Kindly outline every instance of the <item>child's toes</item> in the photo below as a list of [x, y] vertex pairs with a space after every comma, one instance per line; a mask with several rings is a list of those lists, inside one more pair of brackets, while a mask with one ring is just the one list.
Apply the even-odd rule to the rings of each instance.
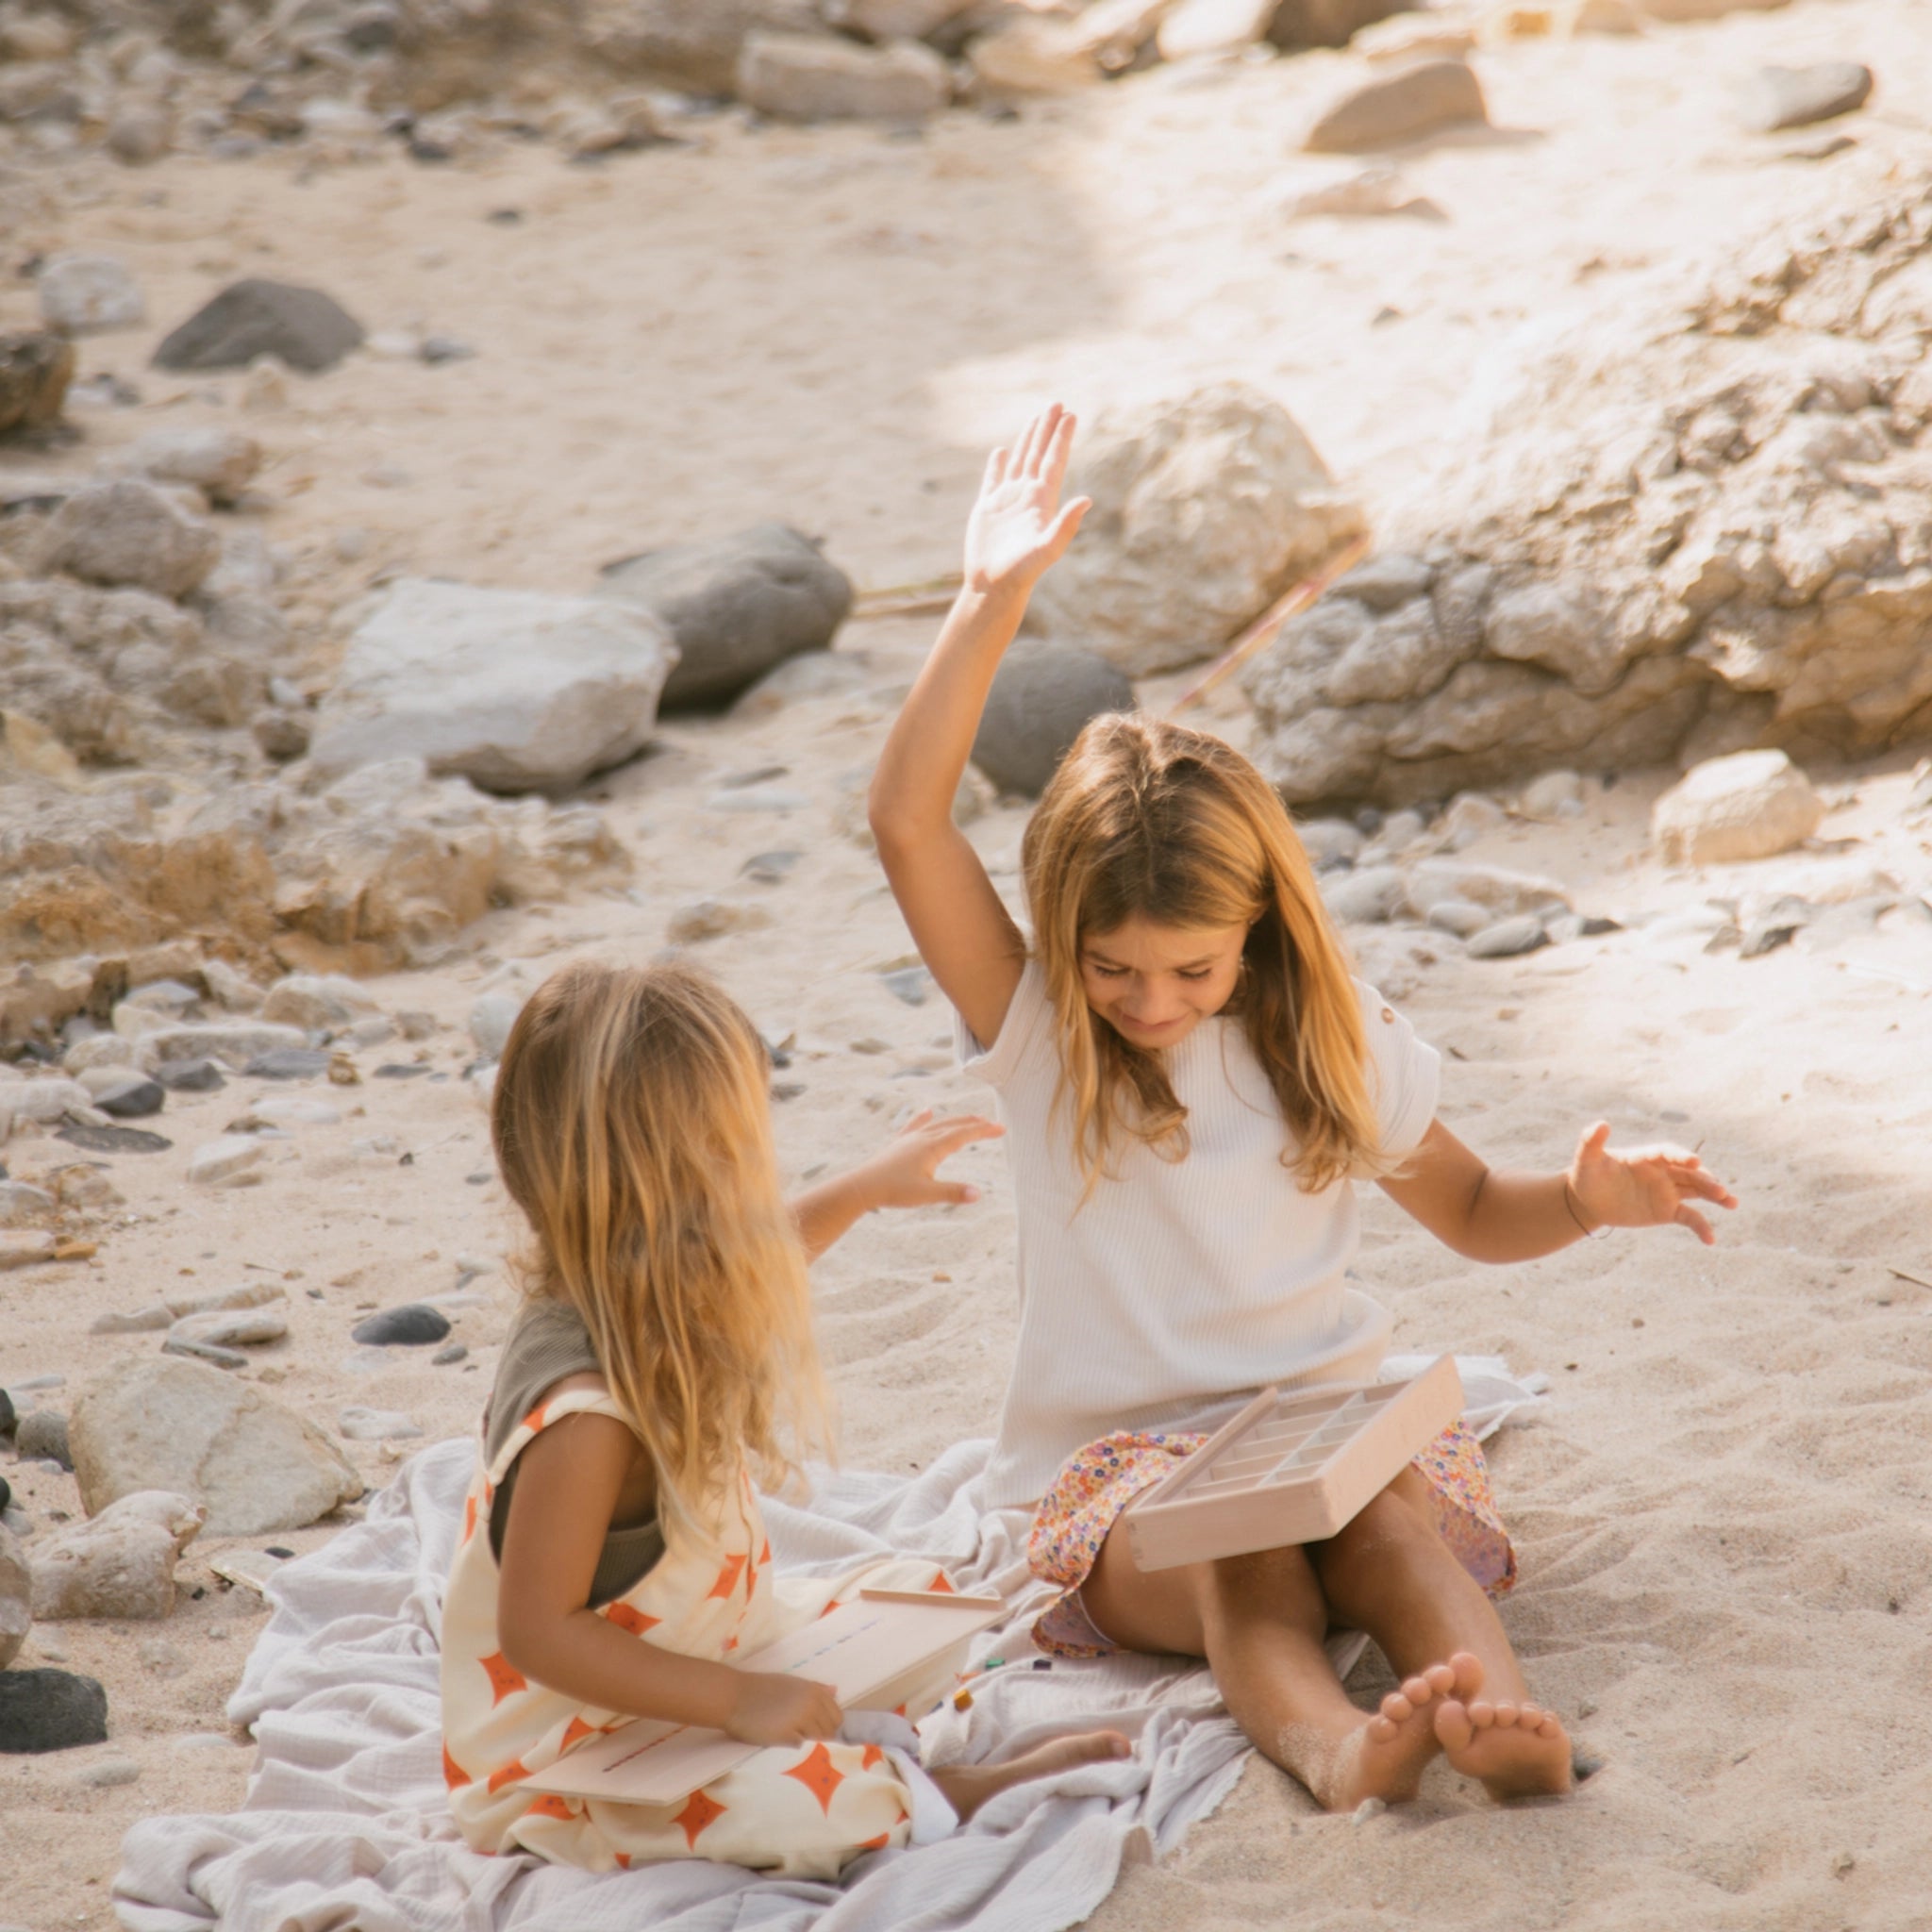
[[1458, 1699], [1451, 1698], [1442, 1701], [1436, 1707], [1433, 1717], [1434, 1731], [1440, 1744], [1452, 1757], [1469, 1748], [1476, 1735], [1473, 1709]]

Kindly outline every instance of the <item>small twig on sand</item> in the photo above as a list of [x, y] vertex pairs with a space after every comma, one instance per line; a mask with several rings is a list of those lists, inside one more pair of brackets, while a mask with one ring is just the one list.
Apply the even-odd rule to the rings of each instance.
[[1887, 1272], [1895, 1278], [1928, 1291], [1932, 1291], [1932, 1281], [1893, 1265], [1888, 1264]]
[[950, 608], [964, 580], [961, 573], [954, 573], [905, 584], [859, 591], [855, 599], [851, 618], [852, 622], [904, 616], [940, 614]]
[[1175, 715], [1206, 695], [1236, 669], [1270, 642], [1291, 617], [1311, 607], [1344, 575], [1368, 556], [1372, 539], [1365, 533], [1336, 553], [1321, 569], [1288, 591], [1235, 641], [1198, 680], [1173, 700], [1169, 715]]

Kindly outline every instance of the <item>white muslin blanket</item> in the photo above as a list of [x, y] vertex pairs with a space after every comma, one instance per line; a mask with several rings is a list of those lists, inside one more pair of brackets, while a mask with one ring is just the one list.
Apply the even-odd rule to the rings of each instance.
[[[275, 1608], [227, 1710], [258, 1739], [258, 1761], [243, 1808], [234, 1815], [149, 1817], [128, 1831], [113, 1903], [127, 1932], [1058, 1932], [1087, 1917], [1110, 1890], [1124, 1861], [1164, 1854], [1231, 1789], [1248, 1748], [1204, 1668], [1127, 1654], [1035, 1670], [1025, 1629], [1050, 1594], [1025, 1570], [1023, 1513], [982, 1514], [976, 1495], [990, 1443], [958, 1444], [916, 1478], [823, 1474], [807, 1503], [762, 1503], [779, 1566], [832, 1572], [870, 1555], [908, 1554], [943, 1563], [962, 1588], [1002, 1593], [1014, 1614], [977, 1649], [1009, 1661], [975, 1681], [970, 1710], [943, 1707], [920, 1727], [928, 1763], [998, 1760], [1068, 1731], [1111, 1726], [1134, 1739], [1134, 1756], [1011, 1789], [941, 1842], [863, 1857], [836, 1884], [771, 1877], [697, 1859], [603, 1874], [469, 1850], [448, 1821], [441, 1766], [438, 1641], [442, 1591], [475, 1450], [468, 1440], [442, 1442], [411, 1458], [359, 1523], [281, 1572], [269, 1587]], [[1483, 1436], [1536, 1399], [1535, 1380], [1516, 1381], [1495, 1358], [1460, 1358], [1471, 1424]], [[1414, 1373], [1420, 1358], [1389, 1361], [1383, 1374]]]

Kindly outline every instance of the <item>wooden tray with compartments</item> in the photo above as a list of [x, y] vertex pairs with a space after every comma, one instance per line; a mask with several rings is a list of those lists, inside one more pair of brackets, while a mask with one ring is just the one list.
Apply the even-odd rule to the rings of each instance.
[[1324, 1540], [1336, 1534], [1396, 1476], [1413, 1456], [1459, 1417], [1464, 1398], [1455, 1360], [1445, 1355], [1410, 1380], [1265, 1390], [1158, 1483], [1136, 1498], [1122, 1514], [1137, 1566], [1144, 1571]]
[[[737, 1662], [737, 1669], [792, 1674], [829, 1686], [846, 1710], [891, 1710], [943, 1668], [959, 1669], [973, 1637], [1005, 1614], [1000, 1597], [865, 1588], [856, 1598]], [[639, 1718], [600, 1738], [587, 1739], [553, 1765], [523, 1781], [525, 1790], [616, 1802], [672, 1804], [735, 1769], [759, 1749], [712, 1729]]]

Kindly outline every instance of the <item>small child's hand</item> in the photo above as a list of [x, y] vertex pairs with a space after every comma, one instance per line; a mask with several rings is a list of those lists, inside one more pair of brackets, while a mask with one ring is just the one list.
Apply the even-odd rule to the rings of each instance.
[[838, 1736], [843, 1713], [830, 1687], [781, 1674], [743, 1672], [724, 1730], [737, 1740], [761, 1746], [786, 1746]]
[[965, 541], [964, 575], [969, 591], [1010, 590], [1024, 595], [1069, 546], [1091, 503], [1083, 496], [1061, 508], [1058, 498], [1071, 447], [1074, 420], [1058, 403], [1030, 422], [1014, 450], [997, 449], [991, 456], [978, 497], [970, 517]]
[[1703, 1168], [1697, 1155], [1668, 1144], [1614, 1152], [1607, 1147], [1610, 1126], [1600, 1122], [1584, 1134], [1566, 1177], [1575, 1209], [1593, 1225], [1643, 1226], [1675, 1224], [1690, 1229], [1707, 1246], [1717, 1240], [1708, 1221], [1691, 1203], [1699, 1200], [1734, 1209], [1737, 1197]]
[[950, 1203], [967, 1204], [979, 1200], [979, 1189], [969, 1184], [938, 1179], [937, 1169], [943, 1161], [972, 1142], [1000, 1137], [1007, 1131], [1000, 1124], [979, 1116], [966, 1115], [936, 1119], [932, 1108], [916, 1116], [889, 1145], [856, 1172], [853, 1177], [870, 1208], [904, 1208]]

